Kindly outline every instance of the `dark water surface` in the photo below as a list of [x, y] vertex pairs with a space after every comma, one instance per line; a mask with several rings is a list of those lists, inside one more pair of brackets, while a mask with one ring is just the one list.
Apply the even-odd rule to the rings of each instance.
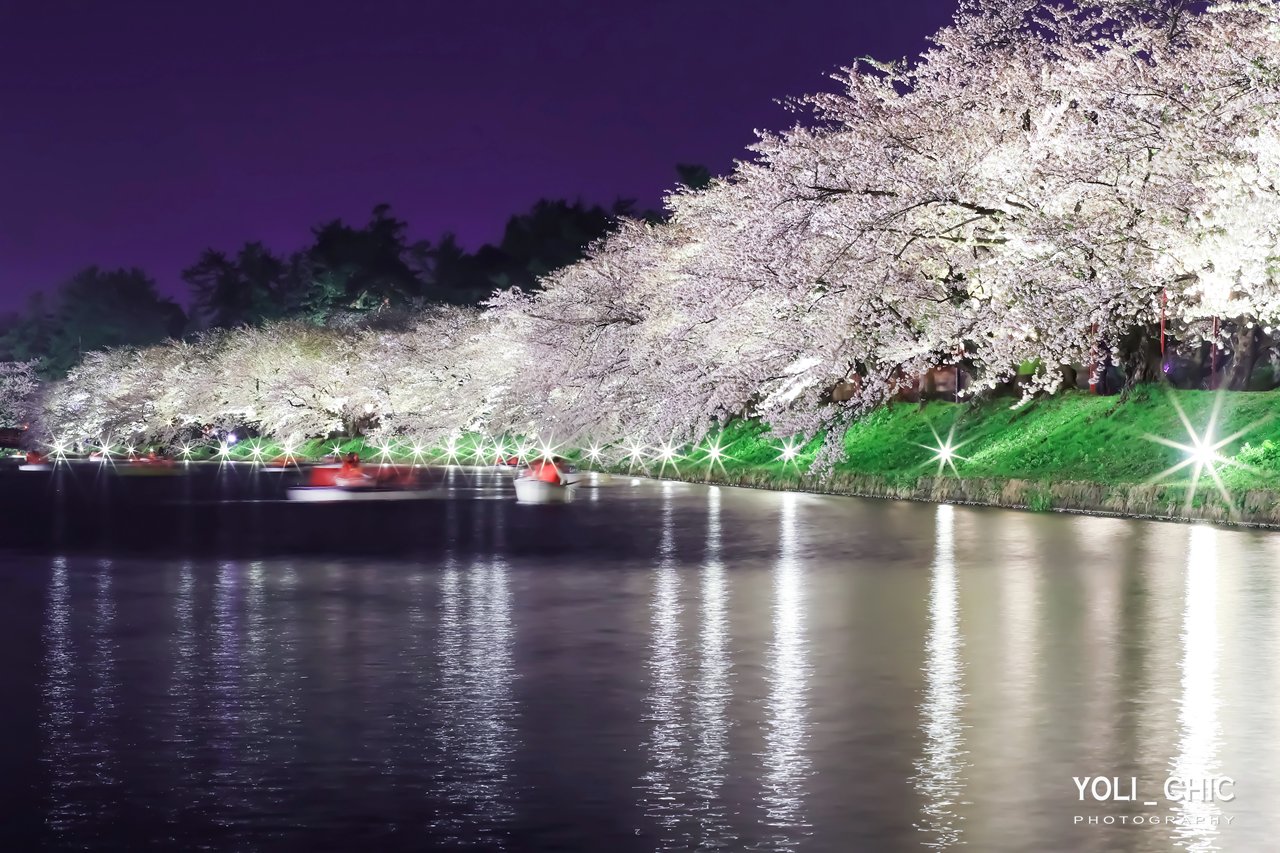
[[[976, 851], [1270, 850], [1280, 807], [1280, 535], [1206, 527], [725, 489], [642, 480], [589, 491], [568, 507], [522, 507], [478, 493], [396, 509], [398, 524], [425, 531], [420, 557], [106, 558], [73, 551], [61, 556], [6, 556], [0, 564], [4, 755], [0, 815], [10, 850], [691, 850], [899, 851], [960, 846]], [[1162, 790], [1167, 777], [1233, 777], [1230, 802], [1171, 802]], [[1137, 781], [1137, 801], [1082, 801], [1073, 776]]]

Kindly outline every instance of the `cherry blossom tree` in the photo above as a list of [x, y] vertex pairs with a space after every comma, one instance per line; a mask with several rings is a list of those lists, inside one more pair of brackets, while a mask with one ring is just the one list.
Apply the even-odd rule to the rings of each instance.
[[541, 289], [497, 292], [482, 310], [434, 309], [389, 327], [365, 322], [340, 329], [290, 321], [208, 334], [192, 342], [96, 354], [44, 394], [45, 431], [89, 435], [130, 430], [170, 438], [195, 425], [252, 425], [267, 435], [304, 437], [339, 431], [431, 443], [466, 430], [539, 434], [550, 440], [626, 447], [691, 442], [736, 417], [762, 418], [778, 436], [828, 434], [824, 465], [838, 459], [845, 425], [939, 365], [963, 365], [981, 390], [997, 387], [1028, 362], [1042, 365], [1023, 394], [1053, 392], [1078, 364], [1095, 371], [1106, 356], [1123, 362], [1132, 381], [1158, 380], [1161, 319], [1185, 346], [1200, 346], [1226, 317], [1238, 338], [1279, 326], [1280, 10], [1272, 0], [1199, 7], [1181, 0], [1103, 1], [1063, 7], [1030, 0], [970, 0], [915, 64], [863, 61], [838, 75], [841, 90], [796, 101], [814, 120], [761, 138], [731, 175], [670, 194], [664, 223], [625, 221], [578, 262], [541, 279]]

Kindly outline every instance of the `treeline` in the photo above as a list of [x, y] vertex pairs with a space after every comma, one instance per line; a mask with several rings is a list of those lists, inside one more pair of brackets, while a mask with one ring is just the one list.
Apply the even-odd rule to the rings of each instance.
[[[408, 239], [408, 223], [395, 217], [387, 204], [376, 206], [368, 223], [359, 228], [337, 219], [315, 227], [310, 244], [288, 255], [276, 254], [260, 242], [249, 242], [236, 251], [208, 248], [181, 274], [190, 291], [188, 308], [159, 293], [155, 280], [140, 268], [109, 270], [93, 266], [76, 273], [51, 294], [36, 293], [25, 310], [0, 317], [0, 361], [37, 362], [41, 378], [60, 379], [88, 353], [116, 347], [144, 347], [214, 329], [257, 326], [270, 321], [298, 319], [321, 325], [355, 321], [377, 312], [412, 312], [433, 305], [469, 306], [478, 304], [497, 289], [534, 290], [541, 277], [582, 259], [589, 245], [607, 235], [622, 217], [657, 218], [653, 211], [636, 212], [633, 201], [621, 199], [609, 207], [546, 198], [508, 220], [501, 240], [470, 253], [448, 232], [435, 241]], [[706, 180], [703, 167], [679, 166], [682, 179], [696, 182]]]

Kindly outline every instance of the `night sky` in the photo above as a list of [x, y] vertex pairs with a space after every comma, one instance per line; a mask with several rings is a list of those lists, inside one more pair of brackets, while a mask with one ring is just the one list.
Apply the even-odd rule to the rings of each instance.
[[0, 9], [0, 309], [18, 308], [31, 290], [51, 288], [83, 265], [143, 266], [165, 291], [186, 300], [179, 274], [207, 245], [230, 250], [257, 239], [284, 255], [304, 245], [311, 226], [337, 216], [362, 225], [374, 204], [388, 202], [416, 240], [452, 229], [469, 249], [500, 238], [505, 219], [545, 196], [608, 204], [621, 195], [653, 208], [676, 179], [675, 162], [704, 163], [716, 174], [727, 173], [760, 128], [781, 129], [797, 120], [774, 100], [834, 87], [828, 74], [864, 55], [887, 59], [918, 55], [955, 9], [955, 0], [780, 2], [437, 2], [398, 0], [213, 3], [2, 1]]

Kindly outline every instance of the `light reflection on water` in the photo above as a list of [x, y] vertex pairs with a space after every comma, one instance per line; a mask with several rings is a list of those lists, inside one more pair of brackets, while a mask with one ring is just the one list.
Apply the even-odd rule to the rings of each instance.
[[788, 492], [783, 498], [779, 542], [779, 555], [774, 575], [774, 637], [768, 657], [770, 690], [765, 736], [766, 747], [763, 801], [767, 826], [771, 829], [775, 849], [795, 849], [809, 829], [805, 812], [805, 779], [809, 775], [811, 760], [805, 750], [808, 738], [807, 697], [808, 662], [806, 658], [804, 575], [798, 553], [797, 495]]
[[[39, 757], [46, 849], [603, 850], [595, 833], [610, 833], [607, 850], [912, 850], [947, 847], [1013, 853], [1031, 849], [1140, 852], [1266, 849], [1270, 816], [1280, 812], [1280, 712], [1280, 583], [1274, 579], [1280, 534], [774, 494], [645, 482], [567, 507], [609, 530], [636, 532], [644, 550], [615, 554], [608, 534], [581, 556], [533, 558], [520, 554], [513, 518], [564, 520], [564, 515], [512, 515], [488, 500], [482, 513], [450, 515], [447, 559], [420, 563], [302, 560], [148, 562], [59, 558], [43, 562]], [[1169, 805], [1159, 791], [1166, 775], [1236, 777], [1236, 801]], [[1159, 805], [1079, 802], [1072, 775], [1132, 776]], [[1074, 816], [1154, 813], [1190, 819], [1234, 817], [1232, 826], [1076, 826]], [[591, 781], [544, 796], [534, 785], [582, 777]], [[482, 531], [500, 544], [490, 552], [466, 550]], [[595, 536], [586, 522], [554, 535]]]
[[[1220, 747], [1219, 703], [1217, 680], [1220, 652], [1217, 615], [1219, 577], [1216, 546], [1216, 530], [1198, 525], [1191, 531], [1187, 560], [1183, 646], [1181, 707], [1179, 716], [1182, 734], [1170, 772], [1171, 776], [1202, 780], [1220, 775], [1218, 752]], [[1182, 819], [1175, 833], [1188, 850], [1201, 851], [1219, 850], [1215, 838], [1222, 809], [1216, 800], [1197, 799], [1179, 803], [1173, 810]]]
[[662, 484], [663, 513], [652, 603], [652, 635], [650, 660], [651, 686], [647, 699], [648, 711], [646, 717], [653, 726], [646, 748], [650, 756], [649, 769], [642, 780], [645, 788], [644, 806], [646, 814], [658, 827], [659, 849], [682, 849], [687, 842], [687, 828], [682, 826], [688, 807], [686, 740], [689, 734], [686, 712], [685, 658], [681, 648], [679, 617], [682, 611], [680, 574], [675, 552], [674, 525], [674, 484], [667, 482]]
[[508, 570], [502, 561], [473, 563], [464, 573], [452, 560], [441, 577], [437, 704], [440, 723], [437, 735], [441, 773], [436, 786], [448, 805], [435, 824], [443, 842], [452, 844], [479, 839], [497, 849], [503, 846], [504, 837], [498, 832], [511, 815], [507, 765], [515, 747], [513, 685], [513, 636]]
[[939, 504], [936, 513], [936, 547], [929, 593], [929, 626], [926, 644], [926, 695], [921, 709], [925, 739], [924, 754], [916, 763], [917, 775], [914, 781], [925, 802], [919, 828], [928, 834], [927, 846], [945, 848], [960, 843], [962, 831], [958, 824], [965, 762], [961, 717], [964, 702], [961, 651], [963, 640], [959, 632], [958, 589], [954, 556], [954, 507]]
[[75, 717], [75, 693], [74, 676], [77, 666], [73, 647], [71, 602], [66, 559], [55, 558], [51, 570], [45, 638], [46, 656], [45, 660], [46, 678], [44, 693], [44, 727], [47, 739], [45, 762], [52, 789], [48, 823], [55, 833], [67, 832], [76, 817], [78, 797], [74, 789], [80, 780], [80, 770], [73, 761], [71, 752], [74, 747]]
[[732, 695], [729, 623], [729, 604], [726, 571], [721, 558], [721, 491], [717, 486], [707, 489], [707, 523], [705, 557], [701, 572], [701, 633], [699, 675], [695, 696], [693, 722], [696, 738], [695, 761], [691, 789], [696, 797], [702, 844], [707, 847], [727, 846], [735, 840], [726, 813], [726, 805], [721, 796], [730, 757], [728, 740], [730, 725], [728, 706]]

